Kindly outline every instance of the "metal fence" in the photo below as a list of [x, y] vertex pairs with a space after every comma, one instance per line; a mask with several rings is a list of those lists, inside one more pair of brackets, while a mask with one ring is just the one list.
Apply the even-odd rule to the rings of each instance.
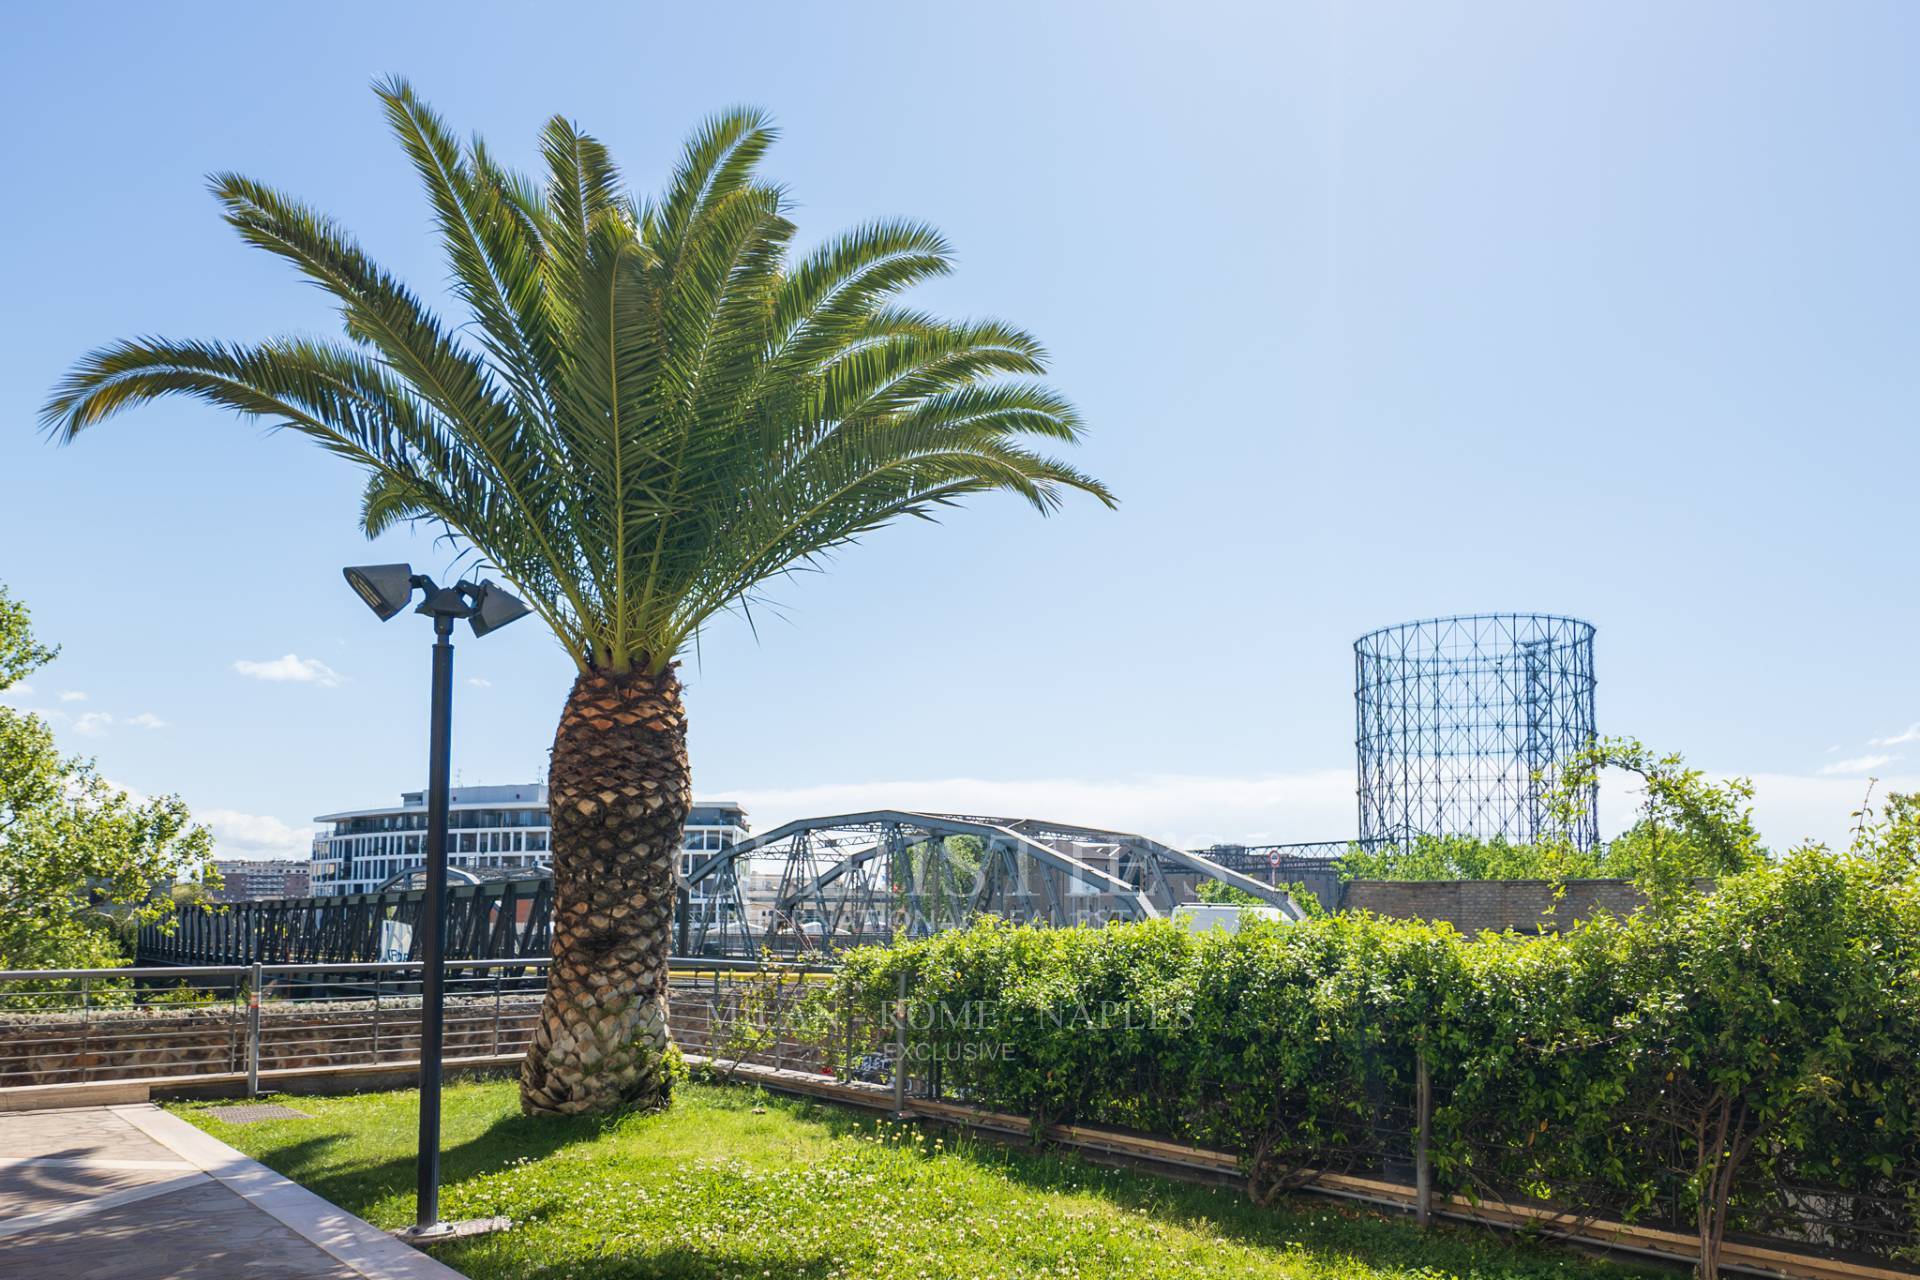
[[[113, 969], [0, 971], [0, 1088], [122, 1080], [245, 1075], [256, 1092], [261, 1073], [308, 1071], [418, 1061], [421, 966], [395, 963], [350, 965], [304, 964], [142, 967]], [[547, 960], [512, 959], [449, 964], [446, 982], [446, 1057], [495, 1057], [525, 1050], [544, 986]]]
[[[244, 1076], [257, 1093], [261, 1076], [418, 1062], [420, 1037], [420, 965], [392, 964], [279, 964], [0, 971], [0, 1088], [113, 1081]], [[850, 1021], [828, 1029], [809, 999], [828, 972], [817, 966], [701, 959], [671, 961], [669, 1003], [673, 1035], [685, 1051], [707, 1057], [824, 1072], [875, 1051]], [[503, 959], [452, 962], [446, 967], [446, 1059], [502, 1057], [523, 1053], [531, 1039], [546, 981], [547, 960]]]

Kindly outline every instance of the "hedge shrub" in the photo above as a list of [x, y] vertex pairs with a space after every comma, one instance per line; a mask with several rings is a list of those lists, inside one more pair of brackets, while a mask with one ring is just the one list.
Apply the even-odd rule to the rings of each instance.
[[1416, 1074], [1423, 1055], [1432, 1079], [1432, 1159], [1439, 1191], [1554, 1201], [1590, 1212], [1698, 1229], [1709, 1275], [1726, 1229], [1764, 1231], [1909, 1262], [1920, 1262], [1920, 901], [1910, 856], [1882, 846], [1839, 857], [1814, 848], [1725, 878], [1713, 894], [1676, 894], [1623, 919], [1602, 915], [1559, 935], [1463, 937], [1447, 926], [1350, 914], [1193, 937], [1167, 921], [1053, 930], [991, 922], [913, 942], [850, 953], [833, 996], [886, 1021], [903, 974], [909, 991], [908, 1050], [915, 1074], [936, 1076], [944, 1093], [1035, 1120], [1124, 1126], [1241, 1154], [1259, 1195], [1308, 1169], [1333, 1167], [1409, 1177]]

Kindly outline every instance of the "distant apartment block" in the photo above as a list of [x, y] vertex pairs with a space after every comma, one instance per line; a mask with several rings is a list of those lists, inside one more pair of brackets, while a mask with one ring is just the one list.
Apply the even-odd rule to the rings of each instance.
[[210, 895], [216, 901], [234, 902], [286, 897], [306, 897], [310, 892], [310, 862], [285, 859], [215, 859], [214, 866], [222, 880], [222, 887]]
[[[314, 819], [325, 828], [314, 838], [313, 891], [319, 897], [372, 892], [425, 864], [426, 793], [405, 792], [398, 806], [336, 812]], [[510, 877], [517, 868], [530, 872], [550, 866], [550, 835], [547, 786], [532, 783], [457, 787], [450, 789], [448, 866], [470, 872], [483, 880]], [[686, 820], [680, 867], [683, 875], [706, 857], [747, 839], [747, 816], [741, 804], [723, 802], [695, 802]]]

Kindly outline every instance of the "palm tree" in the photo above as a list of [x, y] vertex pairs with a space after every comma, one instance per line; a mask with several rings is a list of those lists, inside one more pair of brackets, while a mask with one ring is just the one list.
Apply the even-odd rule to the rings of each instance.
[[755, 176], [775, 133], [761, 113], [735, 109], [708, 120], [693, 133], [661, 199], [647, 203], [626, 193], [603, 145], [558, 116], [543, 129], [544, 185], [501, 166], [478, 138], [462, 146], [404, 81], [375, 86], [391, 125], [423, 181], [467, 322], [451, 327], [367, 256], [335, 222], [286, 195], [236, 174], [215, 175], [210, 186], [242, 239], [282, 257], [338, 300], [347, 342], [284, 338], [254, 344], [133, 338], [84, 356], [50, 396], [42, 420], [63, 441], [135, 403], [182, 394], [302, 433], [368, 472], [360, 521], [369, 537], [410, 519], [448, 532], [510, 581], [549, 625], [579, 669], [557, 728], [549, 773], [556, 908], [551, 979], [521, 1083], [526, 1111], [564, 1113], [664, 1103], [671, 1085], [665, 987], [676, 860], [691, 793], [677, 657], [717, 612], [747, 607], [766, 583], [900, 516], [927, 516], [967, 495], [1010, 490], [1047, 514], [1073, 489], [1113, 505], [1102, 483], [1032, 449], [1033, 439], [1075, 442], [1081, 425], [1070, 403], [1034, 378], [1044, 372], [1044, 352], [1029, 334], [998, 321], [947, 321], [897, 302], [902, 289], [951, 269], [947, 243], [926, 224], [876, 221], [795, 256], [785, 194]]

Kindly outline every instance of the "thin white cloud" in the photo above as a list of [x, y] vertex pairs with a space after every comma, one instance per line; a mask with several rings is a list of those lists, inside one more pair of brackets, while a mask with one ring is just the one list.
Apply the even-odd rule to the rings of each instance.
[[312, 855], [312, 830], [270, 816], [258, 815], [227, 809], [193, 809], [194, 820], [204, 823], [214, 834], [216, 857], [275, 857], [306, 858]]
[[88, 695], [85, 691], [71, 690], [64, 690], [58, 695], [61, 702], [82, 702], [88, 700]]
[[482, 677], [469, 677], [467, 681], [469, 685], [479, 688], [492, 688], [492, 682]]
[[[303, 824], [289, 823], [275, 817], [222, 808], [204, 808], [189, 804], [192, 821], [207, 826], [215, 838], [215, 856], [225, 858], [281, 857], [307, 859], [312, 854], [312, 830]], [[151, 797], [148, 793], [109, 778], [108, 785], [125, 793], [134, 804], [145, 804]]]
[[1863, 774], [1879, 768], [1898, 759], [1898, 756], [1890, 754], [1870, 754], [1836, 761], [1822, 767], [1817, 771], [1822, 775]]
[[153, 730], [168, 727], [168, 723], [156, 715], [150, 712], [143, 712], [126, 720], [125, 723], [132, 726]]
[[1894, 746], [1920, 742], [1920, 722], [1915, 722], [1896, 734], [1887, 737], [1871, 739], [1867, 745], [1874, 746]]
[[73, 720], [72, 728], [75, 733], [87, 736], [104, 736], [113, 722], [113, 718], [108, 712], [88, 712]]
[[250, 678], [278, 682], [304, 683], [330, 687], [339, 685], [345, 678], [318, 659], [302, 658], [296, 654], [289, 653], [279, 658], [265, 661], [237, 660], [232, 664], [235, 671]]

